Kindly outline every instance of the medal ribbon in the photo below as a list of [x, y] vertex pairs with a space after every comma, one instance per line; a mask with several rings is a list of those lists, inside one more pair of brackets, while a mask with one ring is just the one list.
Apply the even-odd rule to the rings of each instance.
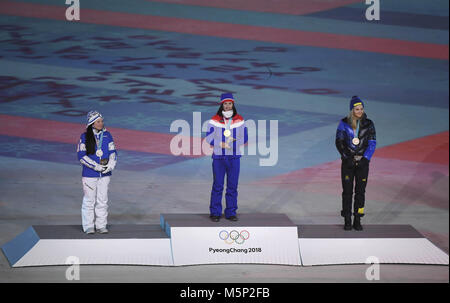
[[232, 120], [231, 116], [227, 125], [226, 124], [226, 129], [229, 130], [230, 130]]
[[360, 125], [360, 120], [357, 121], [357, 126], [356, 131], [354, 135], [354, 138], [358, 138], [359, 131]]
[[101, 150], [103, 138], [103, 133], [104, 135], [103, 129], [100, 136], [100, 138], [101, 139], [97, 140], [97, 150], [101, 149], [99, 150]]
[[231, 116], [227, 124], [226, 125], [226, 130], [230, 131], [231, 124], [232, 120]]

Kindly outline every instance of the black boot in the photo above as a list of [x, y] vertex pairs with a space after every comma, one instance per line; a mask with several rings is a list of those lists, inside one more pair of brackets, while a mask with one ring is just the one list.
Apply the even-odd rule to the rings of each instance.
[[362, 224], [361, 226], [360, 216], [354, 216], [353, 228], [358, 231], [362, 231], [363, 229]]
[[220, 216], [218, 216], [210, 215], [210, 218], [212, 222], [219, 222], [220, 220]]
[[346, 216], [348, 217], [344, 217], [345, 221], [344, 228], [344, 230], [352, 230], [351, 217], [352, 216]]
[[238, 221], [238, 220], [237, 216], [232, 216], [225, 218], [230, 221]]

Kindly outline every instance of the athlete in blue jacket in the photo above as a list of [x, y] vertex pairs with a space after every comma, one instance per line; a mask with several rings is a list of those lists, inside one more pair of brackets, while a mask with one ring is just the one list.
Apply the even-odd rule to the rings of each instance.
[[218, 222], [222, 214], [222, 198], [224, 186], [224, 177], [227, 176], [227, 185], [225, 198], [226, 198], [225, 218], [232, 221], [237, 221], [236, 211], [237, 209], [238, 183], [240, 168], [240, 160], [241, 156], [240, 147], [248, 141], [247, 131], [243, 117], [238, 114], [234, 103], [234, 99], [231, 93], [221, 94], [221, 104], [216, 115], [212, 117], [208, 124], [208, 129], [206, 139], [207, 142], [214, 147], [212, 158], [213, 160], [213, 184], [211, 193], [210, 208], [210, 217], [213, 222]]
[[356, 96], [353, 96], [350, 102], [350, 112], [348, 117], [342, 119], [337, 128], [335, 144], [341, 156], [342, 161], [341, 170], [341, 175], [343, 191], [342, 196], [342, 209], [341, 214], [345, 220], [344, 230], [352, 230], [351, 216], [352, 212], [352, 205], [353, 187], [355, 182], [355, 193], [353, 211], [354, 218], [353, 227], [356, 230], [362, 230], [360, 218], [364, 216], [365, 194], [369, 170], [369, 164], [376, 147], [376, 133], [374, 123], [369, 119], [364, 111], [364, 104], [362, 100]]
[[104, 127], [102, 115], [96, 111], [89, 111], [87, 118], [87, 123], [86, 132], [81, 135], [78, 145], [77, 150], [78, 159], [83, 166], [82, 175], [82, 179], [84, 194], [82, 206], [82, 224], [84, 232], [88, 234], [94, 234], [94, 226], [99, 233], [107, 233], [108, 185], [109, 187], [110, 177], [116, 165], [117, 157], [117, 153], [112, 136]]

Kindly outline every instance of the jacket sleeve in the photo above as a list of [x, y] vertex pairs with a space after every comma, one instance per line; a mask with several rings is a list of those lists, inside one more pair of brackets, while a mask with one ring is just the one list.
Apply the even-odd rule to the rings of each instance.
[[109, 143], [108, 144], [109, 158], [109, 162], [108, 163], [114, 168], [117, 162], [117, 152], [113, 139], [112, 135], [109, 132], [109, 135], [111, 139]]
[[340, 121], [336, 133], [335, 145], [342, 158], [346, 158], [350, 157], [350, 156], [347, 151], [346, 144], [347, 135], [345, 130], [345, 126], [343, 121]]
[[205, 138], [208, 144], [211, 144], [209, 145], [214, 146], [214, 138], [215, 126], [214, 126], [210, 123], [208, 123], [207, 130], [206, 138]]
[[83, 133], [80, 137], [77, 147], [77, 155], [79, 162], [86, 154], [86, 152], [85, 137]]
[[243, 144], [246, 144], [248, 141], [248, 130], [246, 125], [244, 123], [244, 140]]
[[368, 133], [368, 146], [364, 153], [364, 157], [368, 159], [370, 161], [375, 151], [376, 147], [376, 132], [374, 124], [372, 122], [369, 128]]
[[82, 165], [84, 165], [90, 168], [94, 169], [97, 163], [93, 160], [88, 157], [87, 155], [85, 141], [85, 136], [83, 133], [80, 137], [80, 139], [77, 148], [77, 155], [78, 159]]
[[237, 132], [237, 139], [236, 137], [237, 145], [240, 146], [246, 144], [248, 141], [248, 130], [245, 123], [244, 124], [238, 127]]

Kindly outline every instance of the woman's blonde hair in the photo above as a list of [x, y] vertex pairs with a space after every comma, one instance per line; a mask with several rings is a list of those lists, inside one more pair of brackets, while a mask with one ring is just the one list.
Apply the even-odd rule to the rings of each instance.
[[351, 110], [348, 115], [347, 118], [348, 123], [351, 125], [354, 130], [356, 130], [357, 126], [357, 120], [358, 120], [353, 114], [353, 110]]

